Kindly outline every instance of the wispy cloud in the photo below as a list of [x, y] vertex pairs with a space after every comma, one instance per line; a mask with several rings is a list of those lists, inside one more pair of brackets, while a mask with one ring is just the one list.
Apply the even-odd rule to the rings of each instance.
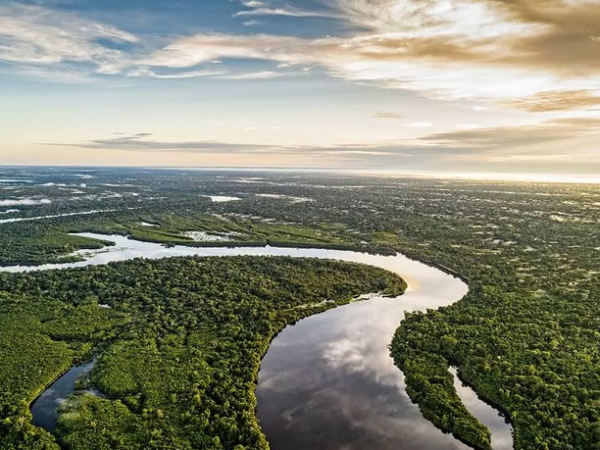
[[[432, 134], [419, 139], [420, 141], [449, 148], [475, 149], [478, 153], [503, 152], [513, 152], [517, 149], [528, 148], [532, 146], [545, 146], [549, 143], [556, 143], [582, 137], [596, 136], [600, 134], [600, 118], [564, 118], [551, 120], [535, 124], [518, 126], [489, 127], [463, 130]], [[546, 147], [548, 152], [552, 150]]]
[[82, 18], [76, 15], [36, 6], [29, 6], [9, 3], [0, 6], [0, 61], [33, 66], [52, 66], [69, 63], [76, 63], [90, 65], [91, 71], [101, 74], [110, 74], [119, 73], [129, 58], [124, 52], [98, 43], [100, 39], [116, 42], [134, 44], [139, 43], [139, 38], [132, 34], [111, 26]]
[[145, 152], [174, 152], [229, 155], [242, 154], [273, 156], [290, 155], [331, 159], [350, 165], [386, 168], [397, 167], [416, 169], [426, 168], [449, 169], [463, 169], [478, 166], [492, 171], [492, 165], [501, 165], [501, 169], [519, 168], [523, 163], [542, 164], [561, 163], [562, 167], [591, 167], [600, 168], [600, 153], [597, 149], [573, 151], [572, 143], [582, 139], [597, 140], [600, 133], [600, 118], [563, 118], [522, 126], [492, 127], [456, 130], [450, 132], [425, 134], [418, 138], [353, 144], [307, 145], [282, 145], [241, 143], [210, 140], [184, 141], [163, 141], [154, 139], [150, 132], [131, 135], [119, 135], [105, 139], [98, 139], [80, 143], [54, 143], [46, 145], [78, 148], [97, 151], [110, 150]]
[[[530, 104], [520, 100], [553, 90], [567, 93], [582, 90], [592, 94], [600, 91], [600, 67], [596, 67], [598, 44], [583, 33], [579, 33], [584, 49], [577, 48], [577, 59], [570, 55], [571, 47], [547, 46], [545, 39], [560, 40], [562, 35], [576, 32], [566, 22], [573, 14], [573, 7], [557, 8], [554, 21], [527, 19], [525, 12], [514, 12], [512, 6], [480, 0], [457, 0], [449, 2], [396, 2], [368, 0], [339, 0], [331, 3], [341, 16], [361, 30], [348, 36], [336, 36], [311, 39], [278, 35], [241, 35], [207, 34], [179, 38], [170, 45], [154, 53], [146, 62], [150, 65], [174, 67], [191, 67], [214, 58], [239, 58], [263, 60], [290, 66], [320, 66], [331, 76], [350, 81], [369, 83], [388, 88], [409, 90], [434, 99], [495, 102], [505, 107], [531, 110]], [[600, 5], [592, 4], [589, 12], [600, 20]], [[591, 104], [580, 100], [573, 108], [585, 108]], [[561, 60], [562, 56], [572, 62], [567, 68]], [[529, 5], [539, 14], [545, 17], [537, 5]], [[571, 41], [570, 35], [564, 38]]]
[[149, 77], [161, 79], [181, 79], [196, 78], [209, 77], [224, 76], [228, 73], [226, 71], [212, 70], [196, 70], [165, 74], [158, 73], [146, 67], [142, 67], [133, 70], [127, 73], [127, 76], [132, 77]]
[[142, 151], [153, 151], [200, 152], [227, 153], [231, 152], [242, 153], [255, 153], [273, 150], [273, 146], [253, 144], [228, 143], [208, 140], [188, 141], [179, 141], [171, 142], [152, 139], [152, 133], [135, 133], [137, 134], [125, 135], [118, 134], [114, 137], [103, 139], [97, 139], [81, 143], [43, 143], [48, 146], [77, 147], [86, 149], [107, 150]]
[[258, 20], [251, 20], [243, 22], [243, 25], [247, 27], [251, 27], [255, 26], [262, 25], [262, 22]]
[[[170, 37], [167, 45], [157, 45], [164, 40], [143, 39], [119, 28], [41, 6], [27, 6], [11, 3], [0, 6], [0, 61], [13, 63], [19, 70], [42, 75], [56, 69], [86, 78], [102, 75], [149, 77], [166, 79], [181, 78], [222, 77], [230, 80], [267, 79], [284, 75], [276, 67], [301, 68], [319, 67], [332, 77], [352, 82], [369, 83], [380, 87], [412, 91], [426, 97], [450, 101], [494, 102], [502, 107], [537, 112], [575, 110], [582, 111], [596, 109], [600, 95], [600, 41], [600, 2], [585, 0], [524, 0], [516, 2], [500, 2], [492, 0], [405, 1], [375, 0], [321, 0], [322, 8], [306, 9], [288, 4], [254, 0], [245, 0], [237, 16], [333, 17], [344, 23], [348, 31], [343, 35], [308, 38], [289, 35], [208, 33]], [[274, 67], [259, 72], [240, 74], [212, 70], [202, 66], [216, 60], [241, 60], [269, 61]], [[119, 46], [107, 45], [104, 41], [124, 44]]]
[[310, 43], [300, 38], [259, 34], [253, 35], [199, 34], [194, 36], [180, 38], [169, 45], [155, 52], [139, 63], [151, 67], [165, 67], [182, 69], [206, 63], [216, 59], [245, 59], [268, 60], [293, 64], [299, 64], [306, 61], [309, 57], [301, 47]]
[[532, 112], [542, 112], [557, 111], [578, 110], [590, 107], [600, 108], [600, 91], [584, 90], [568, 90], [564, 91], [557, 91], [541, 92], [531, 96], [508, 101], [507, 105]]
[[302, 18], [333, 17], [331, 12], [306, 10], [289, 5], [285, 5], [278, 7], [266, 2], [262, 1], [248, 0], [250, 1], [241, 1], [242, 5], [249, 9], [240, 11], [234, 14], [234, 17], [261, 16], [282, 16]]

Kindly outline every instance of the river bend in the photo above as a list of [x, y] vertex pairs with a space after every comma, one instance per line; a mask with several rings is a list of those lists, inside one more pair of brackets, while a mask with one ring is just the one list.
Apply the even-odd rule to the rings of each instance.
[[[273, 450], [465, 450], [469, 447], [437, 429], [423, 417], [406, 393], [403, 374], [394, 364], [388, 348], [394, 333], [406, 311], [423, 311], [453, 304], [467, 294], [468, 288], [463, 281], [439, 270], [401, 255], [388, 256], [324, 249], [303, 249], [268, 247], [202, 248], [179, 246], [168, 248], [158, 244], [136, 241], [122, 236], [81, 233], [80, 236], [115, 242], [115, 246], [97, 250], [81, 250], [74, 254], [86, 257], [85, 261], [29, 267], [24, 266], [3, 268], [4, 272], [21, 272], [97, 265], [141, 257], [153, 259], [180, 256], [282, 256], [323, 258], [367, 264], [390, 270], [402, 276], [409, 286], [405, 295], [397, 298], [384, 298], [376, 296], [310, 317], [288, 327], [275, 338], [261, 365], [257, 390], [259, 421]], [[492, 431], [494, 450], [508, 450], [512, 448], [512, 429], [498, 412], [480, 400], [473, 391], [456, 380], [457, 391], [471, 412]], [[56, 418], [55, 408], [74, 388], [74, 383], [61, 378], [33, 404], [34, 422], [52, 427]], [[74, 373], [69, 372], [65, 377], [72, 378]]]

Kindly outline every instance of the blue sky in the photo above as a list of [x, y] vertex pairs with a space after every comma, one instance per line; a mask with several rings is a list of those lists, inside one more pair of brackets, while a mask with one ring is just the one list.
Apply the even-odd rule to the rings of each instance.
[[563, 174], [571, 177], [600, 173], [599, 125], [600, 83], [600, 0], [562, 0], [502, 2], [491, 0], [229, 0], [175, 1], [137, 0], [46, 0], [13, 2], [0, 0], [0, 163], [7, 164], [114, 165], [225, 167], [298, 167], [422, 172]]

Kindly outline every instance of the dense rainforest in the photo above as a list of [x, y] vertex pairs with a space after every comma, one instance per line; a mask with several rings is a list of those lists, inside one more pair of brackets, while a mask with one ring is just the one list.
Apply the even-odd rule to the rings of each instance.
[[[138, 260], [79, 269], [0, 275], [0, 449], [67, 449], [71, 450], [126, 449], [266, 449], [267, 445], [256, 420], [254, 391], [260, 361], [274, 335], [287, 325], [305, 317], [347, 302], [358, 295], [371, 292], [400, 295], [405, 287], [404, 281], [390, 272], [363, 265], [308, 259], [249, 257], [226, 258], [175, 258], [152, 261]], [[53, 380], [77, 362], [88, 360], [97, 357], [97, 363], [86, 383], [100, 391], [105, 398], [82, 390], [63, 405], [54, 437], [30, 424], [29, 403]]]
[[[50, 204], [14, 206], [19, 212], [7, 213], [0, 222], [0, 265], [68, 260], [81, 257], [70, 252], [100, 246], [99, 242], [67, 234], [79, 231], [118, 233], [142, 240], [203, 245], [182, 233], [195, 230], [229, 240], [218, 245], [244, 244], [249, 245], [329, 245], [383, 252], [399, 251], [453, 270], [468, 279], [470, 292], [466, 298], [448, 308], [411, 315], [400, 325], [390, 349], [397, 365], [405, 372], [409, 395], [435, 425], [471, 442], [462, 420], [454, 420], [462, 405], [454, 390], [448, 366], [456, 366], [462, 378], [483, 397], [505, 411], [515, 429], [515, 449], [575, 450], [600, 448], [600, 418], [598, 414], [600, 386], [600, 187], [595, 185], [446, 180], [314, 174], [217, 172], [94, 170], [81, 188], [75, 169], [24, 173], [20, 175], [40, 182], [8, 187], [0, 196], [16, 202], [23, 197], [50, 200]], [[111, 334], [102, 328], [103, 320], [118, 321], [124, 318], [95, 319], [93, 333]], [[209, 201], [208, 195], [229, 195], [240, 200], [225, 202]], [[63, 187], [42, 187], [42, 183], [50, 179]], [[16, 178], [19, 173], [7, 172], [3, 176]]]

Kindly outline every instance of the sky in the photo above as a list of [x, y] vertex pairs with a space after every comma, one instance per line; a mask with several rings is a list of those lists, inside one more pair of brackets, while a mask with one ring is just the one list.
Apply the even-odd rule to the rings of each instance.
[[36, 0], [0, 1], [0, 165], [63, 165], [302, 168], [421, 173], [505, 174], [512, 176], [593, 177], [600, 173], [600, 0]]

